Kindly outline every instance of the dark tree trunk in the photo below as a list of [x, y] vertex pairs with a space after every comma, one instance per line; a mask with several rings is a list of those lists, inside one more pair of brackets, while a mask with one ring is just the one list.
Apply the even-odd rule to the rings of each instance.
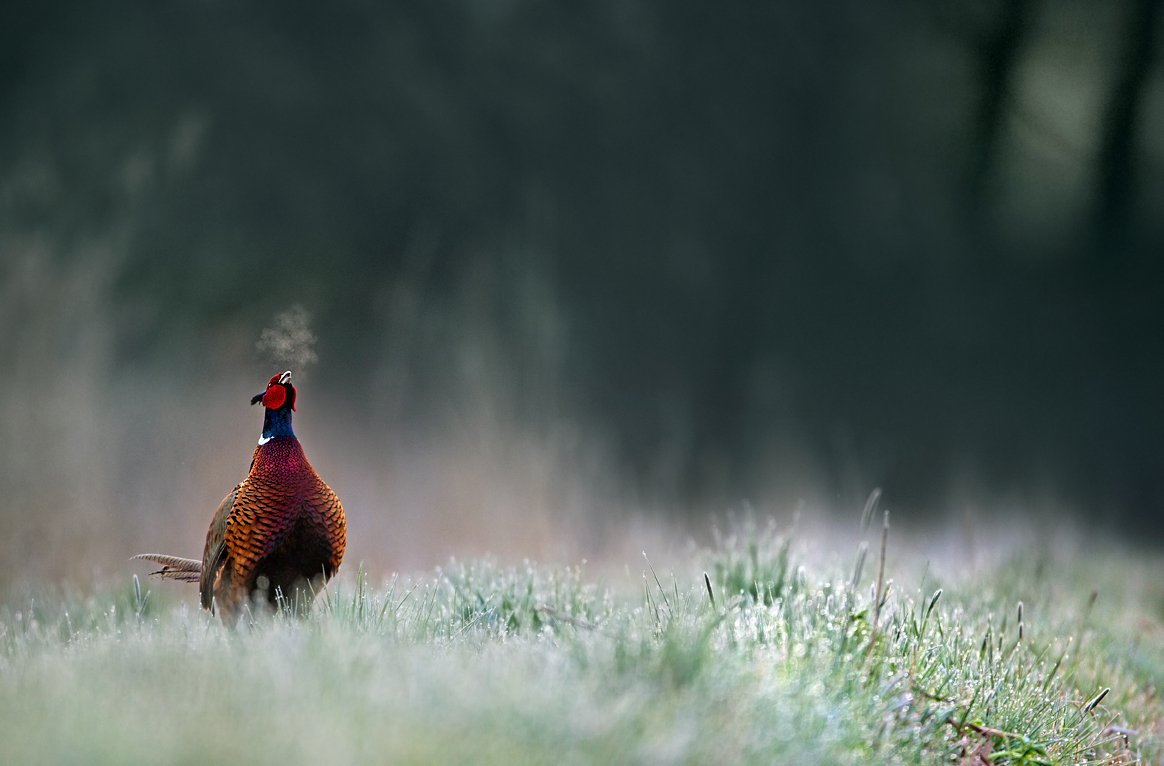
[[1126, 242], [1131, 212], [1135, 199], [1136, 168], [1132, 159], [1141, 108], [1143, 91], [1155, 59], [1155, 40], [1162, 4], [1161, 0], [1133, 0], [1127, 23], [1126, 46], [1107, 104], [1099, 153], [1097, 217], [1097, 254], [1101, 259], [1122, 249]]
[[981, 58], [981, 98], [978, 106], [969, 172], [969, 185], [974, 211], [979, 210], [987, 194], [987, 184], [994, 165], [1006, 110], [1013, 88], [1013, 72], [1025, 42], [1030, 32], [1036, 4], [1034, 0], [1006, 0], [997, 26], [986, 35], [979, 47]]

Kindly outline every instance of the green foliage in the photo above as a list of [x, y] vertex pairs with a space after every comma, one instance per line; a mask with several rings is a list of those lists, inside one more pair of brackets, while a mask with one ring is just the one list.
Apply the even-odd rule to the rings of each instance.
[[712, 587], [646, 566], [641, 590], [593, 585], [580, 570], [455, 561], [427, 576], [370, 586], [363, 572], [322, 592], [306, 617], [289, 604], [270, 614], [256, 608], [242, 625], [231, 629], [187, 603], [163, 603], [141, 583], [90, 597], [51, 591], [0, 605], [0, 762], [175, 763], [668, 763], [926, 764], [972, 762], [975, 753], [998, 765], [1157, 763], [1162, 751], [1154, 726], [1164, 712], [1156, 693], [1162, 642], [1158, 620], [1160, 562], [1104, 559], [1103, 568], [1080, 561], [1016, 560], [994, 571], [912, 595], [898, 588], [886, 598], [874, 630], [869, 594], [850, 571], [820, 580], [793, 563], [790, 544], [773, 531], [751, 528], [704, 554]]

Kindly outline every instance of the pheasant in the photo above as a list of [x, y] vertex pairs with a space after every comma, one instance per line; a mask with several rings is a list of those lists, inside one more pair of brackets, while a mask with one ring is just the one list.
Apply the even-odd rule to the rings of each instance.
[[201, 607], [214, 611], [217, 606], [224, 622], [234, 621], [253, 596], [274, 604], [280, 596], [302, 608], [309, 606], [314, 594], [339, 568], [346, 543], [346, 523], [341, 503], [308, 462], [291, 426], [296, 394], [290, 371], [271, 377], [265, 392], [252, 397], [251, 404], [262, 402], [265, 408], [263, 431], [255, 449], [247, 477], [226, 495], [211, 521], [202, 561], [158, 554], [143, 554], [132, 557], [162, 565], [154, 574], [166, 579], [199, 583]]

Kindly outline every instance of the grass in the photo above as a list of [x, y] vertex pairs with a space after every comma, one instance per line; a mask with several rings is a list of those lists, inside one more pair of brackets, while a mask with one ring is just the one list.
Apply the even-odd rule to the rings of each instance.
[[362, 575], [328, 589], [305, 619], [282, 613], [256, 615], [249, 625], [229, 630], [187, 601], [163, 603], [137, 582], [87, 598], [65, 592], [21, 597], [0, 610], [0, 764], [368, 764], [372, 763], [587, 764], [1058, 764], [1161, 763], [1163, 707], [1155, 687], [1164, 675], [1164, 570], [1159, 559], [1109, 556], [1056, 558], [1048, 553], [1024, 553], [984, 573], [944, 583], [927, 574], [912, 588], [886, 581], [877, 610], [877, 572], [864, 572], [864, 547], [856, 565], [811, 571], [794, 560], [793, 545], [772, 531], [749, 528], [691, 556], [688, 574], [657, 573], [647, 562], [640, 592], [589, 582], [583, 569], [454, 562], [423, 577], [371, 586]]

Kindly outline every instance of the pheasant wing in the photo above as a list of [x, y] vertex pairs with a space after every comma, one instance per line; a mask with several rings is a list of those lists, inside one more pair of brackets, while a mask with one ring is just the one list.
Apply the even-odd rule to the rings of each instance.
[[214, 593], [214, 586], [226, 561], [226, 534], [227, 522], [242, 484], [242, 482], [231, 490], [220, 504], [212, 520], [207, 537], [199, 582], [200, 586], [200, 600], [203, 608], [210, 609]]

